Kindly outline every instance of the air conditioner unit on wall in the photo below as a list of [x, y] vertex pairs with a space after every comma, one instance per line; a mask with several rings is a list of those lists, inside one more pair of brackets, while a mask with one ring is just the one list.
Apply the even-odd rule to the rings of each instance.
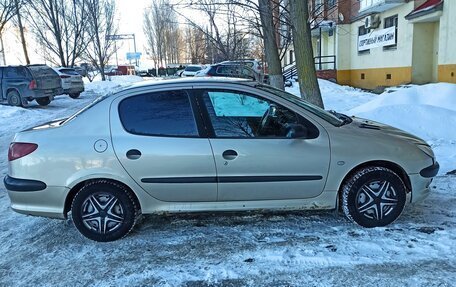
[[378, 14], [372, 14], [374, 15], [370, 15], [365, 18], [365, 25], [364, 25], [366, 29], [373, 29], [378, 28], [381, 22], [380, 17]]

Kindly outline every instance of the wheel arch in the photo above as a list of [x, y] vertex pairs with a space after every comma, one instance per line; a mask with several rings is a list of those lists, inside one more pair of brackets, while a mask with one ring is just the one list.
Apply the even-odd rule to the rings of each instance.
[[22, 97], [20, 91], [15, 87], [8, 87], [5, 92], [6, 97], [8, 94], [9, 93], [12, 91], [14, 91], [18, 93], [20, 97]]
[[342, 188], [346, 182], [350, 179], [352, 175], [362, 168], [371, 167], [382, 167], [387, 168], [391, 170], [395, 173], [401, 178], [405, 185], [407, 190], [407, 193], [411, 192], [412, 188], [411, 185], [411, 181], [409, 177], [403, 168], [399, 165], [395, 163], [390, 161], [380, 160], [376, 160], [374, 161], [370, 161], [362, 163], [356, 166], [349, 171], [341, 182], [338, 189], [339, 200], [340, 199]]
[[135, 201], [135, 202], [141, 211], [142, 209], [141, 204], [139, 199], [136, 193], [126, 184], [118, 180], [117, 180], [110, 178], [90, 178], [92, 179], [87, 179], [80, 182], [73, 186], [68, 193], [65, 200], [63, 214], [66, 219], [67, 215], [70, 210], [71, 210], [71, 206], [74, 198], [80, 189], [85, 185], [91, 182], [96, 181], [103, 180], [115, 183], [123, 186], [124, 187], [131, 193], [132, 197]]

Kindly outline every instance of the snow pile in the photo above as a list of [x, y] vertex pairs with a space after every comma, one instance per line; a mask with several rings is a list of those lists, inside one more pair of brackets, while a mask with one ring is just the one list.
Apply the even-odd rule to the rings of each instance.
[[426, 141], [432, 146], [441, 165], [441, 175], [456, 168], [456, 85], [445, 83], [437, 83], [401, 89], [391, 93], [385, 93], [378, 96], [373, 100], [348, 111], [347, 114], [366, 118], [390, 125], [414, 134], [420, 137]]
[[[348, 86], [342, 86], [327, 80], [319, 79], [318, 80], [320, 88], [323, 98], [326, 109], [333, 110], [342, 111], [346, 111], [353, 108], [363, 104], [375, 98], [377, 95], [363, 91], [363, 90], [355, 88]], [[293, 81], [293, 86], [285, 89], [287, 91], [298, 96], [300, 95], [299, 84]]]
[[[318, 80], [326, 110], [335, 110], [346, 114], [369, 119], [393, 126], [415, 135], [423, 139], [431, 145], [441, 166], [440, 175], [456, 169], [456, 84], [443, 83], [423, 85], [411, 85], [392, 88], [383, 94], [377, 95], [347, 86], [341, 86], [325, 80]], [[299, 87], [298, 83], [293, 83], [293, 87], [287, 88], [288, 92], [299, 95]]]

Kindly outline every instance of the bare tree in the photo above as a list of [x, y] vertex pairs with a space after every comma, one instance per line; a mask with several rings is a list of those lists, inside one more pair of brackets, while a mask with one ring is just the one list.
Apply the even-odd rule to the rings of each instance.
[[313, 53], [313, 49], [311, 41], [311, 31], [308, 19], [309, 19], [308, 0], [290, 0], [290, 12], [292, 27], [292, 31], [297, 70], [300, 89], [301, 97], [314, 104], [323, 108], [324, 107], [316, 75], [315, 64]]
[[26, 6], [29, 16], [27, 18], [30, 26], [37, 40], [48, 53], [47, 60], [54, 64], [64, 66], [73, 66], [78, 58], [80, 58], [87, 46], [86, 32], [87, 22], [86, 0], [77, 1], [65, 0], [29, 0]]
[[1, 49], [0, 51], [2, 55], [3, 64], [6, 64], [5, 51], [4, 52], [3, 37], [3, 32], [7, 23], [11, 20], [11, 18], [15, 15], [16, 11], [15, 3], [13, 1], [9, 0], [0, 0], [0, 39]]
[[[214, 57], [211, 56], [216, 62], [224, 60], [231, 60], [248, 57], [251, 49], [251, 34], [251, 27], [238, 15], [244, 11], [237, 5], [233, 4], [231, 0], [201, 0], [201, 1], [186, 3], [184, 7], [198, 10], [203, 13], [208, 23], [201, 24], [176, 10], [179, 15], [186, 19], [187, 24], [203, 33], [206, 39], [210, 44], [210, 50]], [[179, 6], [174, 6], [178, 8]]]
[[26, 64], [29, 65], [30, 63], [29, 54], [28, 56], [27, 46], [24, 34], [24, 27], [22, 23], [21, 14], [20, 8], [23, 3], [19, 0], [14, 0], [15, 10], [16, 8], [17, 23], [19, 30], [20, 34], [20, 38], [22, 46]]
[[268, 68], [270, 83], [272, 86], [284, 90], [284, 84], [281, 64], [280, 60], [276, 34], [277, 29], [275, 29], [273, 17], [273, 9], [277, 8], [273, 6], [275, 1], [267, 0], [259, 0], [259, 7], [260, 17], [262, 25], [265, 54], [266, 60], [268, 64]]
[[207, 47], [207, 43], [205, 35], [202, 31], [190, 25], [186, 29], [186, 33], [185, 38], [186, 36], [187, 59], [190, 63], [206, 63]]
[[87, 5], [88, 17], [87, 22], [88, 32], [90, 36], [90, 43], [85, 52], [84, 57], [89, 60], [94, 67], [100, 72], [102, 81], [106, 81], [106, 78], [104, 70], [109, 60], [115, 52], [114, 43], [114, 39], [109, 35], [115, 35], [117, 32], [117, 26], [114, 21], [114, 19], [116, 12], [116, 8], [114, 0], [87, 0]]
[[177, 18], [174, 10], [173, 10], [169, 0], [159, 0], [151, 2], [151, 7], [144, 12], [144, 31], [148, 44], [148, 52], [152, 57], [157, 66], [167, 66], [168, 63], [176, 63], [181, 57], [181, 49], [179, 45], [182, 37], [178, 22], [173, 19]]

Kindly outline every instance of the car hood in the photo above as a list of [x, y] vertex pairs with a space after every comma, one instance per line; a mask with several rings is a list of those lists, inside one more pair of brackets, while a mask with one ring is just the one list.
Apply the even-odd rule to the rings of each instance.
[[368, 131], [374, 135], [380, 132], [383, 134], [388, 135], [395, 138], [405, 140], [412, 143], [424, 145], [428, 145], [424, 140], [414, 135], [394, 127], [381, 123], [367, 119], [355, 117], [352, 117], [353, 122], [350, 125], [353, 127], [361, 129]]

